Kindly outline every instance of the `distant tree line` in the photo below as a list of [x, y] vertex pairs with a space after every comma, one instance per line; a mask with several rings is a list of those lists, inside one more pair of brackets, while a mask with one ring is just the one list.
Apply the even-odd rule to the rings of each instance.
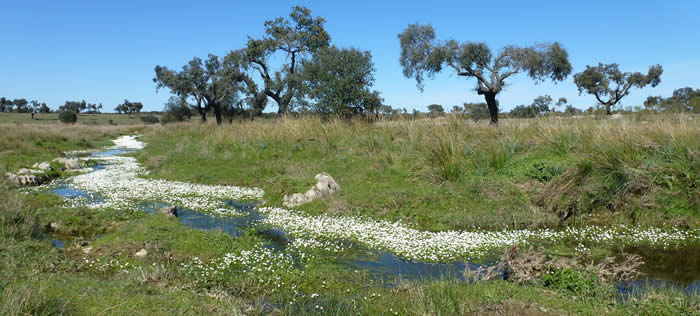
[[[548, 95], [537, 96], [529, 105], [518, 105], [508, 112], [502, 114], [512, 118], [534, 118], [546, 116], [566, 116], [589, 115], [597, 113], [608, 113], [613, 111], [607, 105], [599, 103], [582, 110], [570, 104], [566, 98], [560, 96], [555, 103], [552, 96]], [[700, 113], [700, 89], [695, 89], [688, 87], [676, 89], [670, 97], [649, 96], [642, 106], [631, 106], [620, 110], [627, 112], [651, 111], [669, 113]], [[490, 115], [487, 103], [465, 103], [461, 106], [453, 105], [450, 111], [451, 115], [465, 116], [476, 121], [490, 119]], [[394, 109], [387, 105], [383, 106], [382, 115], [391, 115], [411, 118], [430, 117], [436, 117], [446, 115], [445, 108], [439, 104], [431, 104], [426, 107], [429, 112], [423, 113], [415, 109], [410, 115], [405, 111]]]
[[35, 114], [40, 113], [50, 113], [51, 109], [45, 103], [41, 103], [35, 100], [29, 101], [25, 99], [13, 99], [11, 100], [5, 97], [0, 97], [0, 112], [30, 113], [32, 119], [34, 119]]
[[71, 112], [77, 114], [83, 113], [86, 114], [99, 114], [103, 108], [103, 104], [96, 104], [88, 103], [84, 100], [80, 101], [66, 101], [64, 105], [60, 106], [58, 110], [63, 111]]
[[[23, 98], [15, 99], [11, 99], [4, 97], [0, 97], [0, 113], [6, 113], [10, 112], [19, 113], [26, 113], [30, 114], [32, 119], [39, 113], [50, 113], [54, 111], [45, 103], [35, 100], [29, 101]], [[76, 115], [81, 114], [98, 114], [102, 113], [103, 107], [102, 103], [89, 103], [84, 100], [80, 101], [67, 101], [62, 105], [58, 107], [57, 112], [68, 112]], [[131, 102], [125, 99], [123, 103], [118, 105], [114, 110], [118, 113], [122, 113], [130, 115], [133, 113], [139, 113], [142, 109], [144, 105], [140, 102]]]

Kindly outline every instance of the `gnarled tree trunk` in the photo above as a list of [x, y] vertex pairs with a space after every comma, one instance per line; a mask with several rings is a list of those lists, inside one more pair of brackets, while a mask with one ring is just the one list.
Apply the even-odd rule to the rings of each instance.
[[494, 125], [498, 124], [498, 102], [496, 99], [496, 93], [487, 91], [479, 91], [478, 94], [484, 95], [488, 108], [490, 117], [490, 124]]
[[214, 110], [216, 121], [217, 125], [220, 125], [222, 121], [222, 115], [221, 106], [217, 104], [212, 106]]

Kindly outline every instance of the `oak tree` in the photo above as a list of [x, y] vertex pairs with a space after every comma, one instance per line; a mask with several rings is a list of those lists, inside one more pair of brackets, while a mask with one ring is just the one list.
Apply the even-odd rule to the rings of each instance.
[[663, 71], [660, 65], [651, 66], [646, 75], [639, 72], [620, 72], [618, 64], [605, 64], [599, 63], [598, 66], [586, 66], [586, 70], [580, 73], [574, 75], [574, 82], [578, 88], [580, 94], [584, 92], [594, 95], [597, 101], [604, 106], [608, 115], [612, 114], [611, 110], [621, 99], [629, 94], [632, 87], [643, 88], [648, 85], [655, 88], [660, 82], [660, 77]]
[[[262, 92], [277, 103], [279, 114], [288, 113], [293, 99], [299, 94], [301, 80], [298, 69], [299, 63], [322, 48], [329, 46], [331, 38], [324, 28], [325, 19], [321, 17], [312, 17], [310, 9], [299, 6], [295, 6], [287, 19], [280, 17], [265, 22], [265, 36], [260, 39], [249, 38], [245, 52], [247, 66], [259, 74], [264, 84]], [[282, 55], [286, 60], [280, 68], [273, 70], [273, 60], [279, 60]]]
[[401, 49], [400, 62], [405, 77], [414, 77], [418, 87], [422, 92], [424, 76], [432, 77], [447, 67], [453, 69], [458, 76], [477, 79], [476, 93], [483, 95], [487, 104], [492, 124], [497, 124], [499, 108], [496, 97], [503, 89], [506, 79], [521, 72], [527, 73], [529, 77], [538, 82], [550, 79], [556, 82], [564, 80], [571, 72], [572, 67], [568, 59], [568, 53], [559, 43], [543, 44], [527, 47], [507, 46], [494, 55], [489, 47], [484, 42], [467, 42], [459, 43], [454, 40], [444, 41], [437, 41], [433, 27], [429, 25], [410, 24], [399, 36]]
[[125, 99], [123, 103], [118, 105], [115, 109], [119, 114], [123, 113], [128, 114], [129, 118], [130, 117], [132, 113], [139, 113], [143, 107], [143, 104], [140, 102], [131, 102], [126, 99]]
[[356, 49], [341, 49], [334, 46], [320, 50], [309, 60], [302, 63], [304, 94], [314, 101], [311, 108], [320, 113], [332, 113], [344, 116], [363, 113], [375, 113], [381, 104], [379, 92], [370, 90], [374, 82], [374, 65], [369, 51], [363, 51]]
[[253, 92], [250, 102], [257, 107], [264, 106], [264, 100], [254, 96], [254, 92], [257, 88], [256, 84], [244, 71], [242, 63], [244, 56], [244, 52], [239, 50], [230, 52], [222, 59], [210, 53], [207, 60], [203, 61], [199, 58], [195, 57], [179, 71], [172, 70], [162, 66], [156, 66], [155, 70], [156, 76], [153, 80], [156, 84], [158, 89], [165, 87], [169, 88], [173, 94], [185, 99], [192, 98], [199, 113], [202, 121], [206, 121], [206, 112], [213, 109], [217, 124], [221, 124], [225, 110], [233, 104], [238, 98], [238, 93]]

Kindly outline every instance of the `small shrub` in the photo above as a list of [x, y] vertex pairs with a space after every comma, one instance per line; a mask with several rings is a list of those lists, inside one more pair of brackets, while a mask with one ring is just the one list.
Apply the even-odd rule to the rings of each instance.
[[141, 120], [141, 121], [147, 124], [155, 124], [160, 122], [160, 121], [156, 116], [150, 115], [143, 115], [138, 118]]
[[530, 178], [543, 182], [547, 182], [553, 178], [563, 173], [563, 168], [552, 163], [547, 161], [535, 162], [526, 172], [526, 175]]
[[172, 122], [180, 122], [184, 121], [192, 116], [192, 111], [190, 107], [185, 100], [173, 96], [166, 102], [161, 119], [161, 124], [166, 124]]
[[165, 125], [166, 124], [173, 122], [181, 122], [185, 120], [184, 116], [177, 112], [165, 112], [161, 119], [161, 124]]
[[58, 113], [58, 118], [62, 123], [67, 124], [74, 124], [77, 120], [77, 115], [74, 113], [70, 111], [62, 111]]
[[539, 279], [539, 281], [542, 286], [554, 289], [564, 293], [580, 296], [593, 297], [602, 292], [602, 287], [595, 278], [590, 276], [583, 272], [572, 268], [565, 268], [551, 271], [547, 273], [542, 273]]

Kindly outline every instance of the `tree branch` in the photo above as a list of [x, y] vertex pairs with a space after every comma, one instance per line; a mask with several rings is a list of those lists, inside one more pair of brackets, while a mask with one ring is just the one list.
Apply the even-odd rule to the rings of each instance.
[[[601, 99], [597, 92], [595, 93], [594, 94], [594, 95], [598, 101], [599, 102], [604, 105], [608, 105], [611, 100], [605, 101], [601, 100]], [[610, 105], [612, 105], [611, 103]]]
[[519, 68], [505, 73], [504, 75], [500, 76], [499, 80], [502, 84], [502, 81], [511, 76], [520, 72]]
[[483, 84], [486, 87], [490, 89], [490, 85], [489, 84], [483, 76], [483, 74], [475, 72], [469, 68], [465, 68], [465, 70], [461, 71], [460, 67], [456, 66], [452, 61], [448, 61], [448, 65], [455, 69], [457, 73], [458, 76], [468, 76], [475, 77], [479, 82], [479, 84]]

